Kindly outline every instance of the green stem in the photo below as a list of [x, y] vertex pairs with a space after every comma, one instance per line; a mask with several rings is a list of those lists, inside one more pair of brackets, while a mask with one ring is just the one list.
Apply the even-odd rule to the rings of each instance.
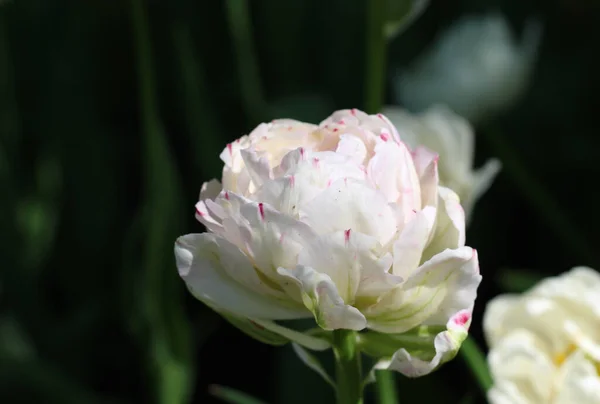
[[262, 89], [262, 83], [260, 77], [258, 62], [252, 38], [253, 39], [248, 0], [227, 0], [226, 3], [230, 30], [236, 55], [236, 62], [238, 73], [238, 78], [241, 89], [242, 100], [247, 116], [255, 123], [263, 121], [266, 113], [266, 104]]
[[333, 350], [336, 362], [336, 380], [337, 404], [360, 404], [363, 402], [362, 397], [362, 385], [360, 352], [356, 348], [356, 339], [355, 332], [350, 330], [335, 330], [333, 333]]
[[554, 234], [561, 238], [564, 244], [584, 263], [591, 265], [596, 265], [596, 258], [586, 239], [582, 237], [580, 232], [563, 213], [555, 199], [536, 179], [522, 162], [518, 155], [518, 151], [508, 143], [506, 139], [494, 126], [483, 129], [483, 134], [493, 148], [496, 155], [502, 162], [503, 168], [512, 178], [515, 184], [529, 202], [543, 218], [546, 224], [554, 230]]
[[460, 351], [461, 355], [468, 366], [477, 382], [484, 394], [491, 388], [493, 381], [489, 372], [485, 355], [483, 353], [475, 341], [469, 336], [462, 344]]
[[396, 389], [395, 376], [393, 372], [385, 370], [376, 370], [375, 373], [377, 393], [377, 400], [379, 404], [398, 404], [399, 400], [398, 395]]
[[366, 97], [365, 106], [365, 112], [372, 114], [380, 112], [383, 106], [384, 96], [386, 52], [386, 40], [384, 32], [384, 28], [385, 16], [384, 17], [385, 4], [385, 0], [368, 0], [366, 14], [367, 18], [366, 59], [365, 93]]

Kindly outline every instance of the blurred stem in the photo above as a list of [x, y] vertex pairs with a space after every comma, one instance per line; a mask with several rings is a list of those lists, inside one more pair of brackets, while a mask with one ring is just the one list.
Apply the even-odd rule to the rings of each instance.
[[241, 93], [242, 99], [246, 113], [253, 124], [264, 120], [266, 109], [266, 105], [262, 89], [263, 88], [260, 76], [258, 62], [253, 42], [249, 5], [248, 0], [227, 0], [226, 3], [230, 30], [236, 55], [236, 63], [238, 71], [238, 78], [241, 89]]
[[380, 112], [383, 106], [386, 65], [386, 40], [384, 31], [385, 15], [384, 17], [385, 4], [385, 0], [366, 0], [367, 10], [366, 14], [367, 18], [366, 63], [366, 78], [364, 91], [366, 96], [365, 103], [365, 112], [372, 114]]
[[164, 404], [182, 404], [189, 401], [194, 373], [192, 364], [193, 352], [189, 327], [183, 308], [182, 289], [175, 271], [168, 268], [173, 265], [169, 247], [180, 230], [177, 218], [181, 192], [179, 180], [159, 116], [147, 13], [144, 0], [131, 0], [139, 83], [140, 112], [143, 128], [142, 132], [144, 189], [145, 213], [143, 272], [140, 277], [141, 298], [138, 307], [144, 327], [136, 334], [146, 345], [150, 371], [156, 391], [154, 395], [156, 402]]
[[194, 48], [189, 26], [177, 24], [173, 29], [173, 41], [179, 58], [180, 76], [180, 87], [182, 94], [183, 108], [191, 145], [192, 145], [191, 158], [195, 165], [195, 169], [206, 177], [217, 176], [222, 168], [218, 157], [223, 148], [220, 144], [218, 135], [219, 131], [217, 122], [208, 92], [207, 79], [202, 63], [198, 59], [198, 55]]
[[362, 397], [362, 385], [360, 352], [356, 348], [356, 336], [354, 331], [341, 329], [333, 331], [333, 350], [336, 363], [336, 391], [338, 404], [358, 404], [363, 402]]
[[396, 389], [395, 375], [392, 371], [384, 370], [377, 370], [375, 372], [377, 395], [377, 400], [379, 404], [396, 404], [400, 403]]
[[462, 345], [459, 352], [468, 366], [482, 391], [485, 394], [491, 387], [493, 383], [487, 364], [485, 355], [471, 336], [468, 336]]
[[571, 251], [575, 255], [586, 264], [593, 265], [597, 264], [594, 252], [580, 232], [562, 212], [562, 210], [553, 197], [536, 179], [522, 162], [516, 149], [509, 144], [501, 132], [495, 126], [485, 128], [482, 132], [492, 146], [497, 157], [502, 161], [503, 169], [507, 171], [528, 201], [543, 218], [545, 222]]

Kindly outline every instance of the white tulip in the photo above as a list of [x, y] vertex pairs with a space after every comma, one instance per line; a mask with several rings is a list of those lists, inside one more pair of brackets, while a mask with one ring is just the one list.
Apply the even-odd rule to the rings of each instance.
[[413, 111], [421, 111], [434, 104], [446, 104], [454, 111], [472, 122], [477, 123], [503, 111], [513, 105], [526, 89], [536, 58], [541, 36], [541, 28], [538, 21], [530, 21], [526, 27], [523, 41], [519, 44], [514, 41], [510, 28], [506, 20], [499, 14], [493, 14], [486, 16], [468, 16], [458, 21], [444, 32], [427, 52], [419, 58], [410, 69], [398, 75], [395, 84], [397, 101]]
[[[385, 356], [392, 360], [387, 366], [412, 376], [425, 374], [454, 356], [467, 333], [480, 276], [476, 252], [465, 244], [464, 213], [454, 192], [438, 185], [437, 155], [423, 148], [412, 153], [400, 139], [397, 129], [382, 114], [370, 116], [358, 110], [337, 111], [318, 126], [290, 120], [279, 120], [259, 125], [252, 133], [228, 145], [221, 156], [225, 164], [221, 184], [214, 180], [203, 185], [195, 215], [210, 233], [184, 235], [177, 240], [175, 250], [179, 272], [194, 295], [248, 333], [263, 341], [277, 344], [290, 340], [312, 349], [324, 349], [329, 344], [323, 339], [291, 330], [274, 321], [312, 317], [321, 330], [371, 330], [372, 335], [399, 336], [424, 327], [421, 339], [412, 337], [413, 345], [399, 346], [389, 339]], [[368, 352], [370, 333], [365, 331], [361, 343]]]
[[505, 295], [495, 298], [488, 304], [484, 318], [484, 328], [490, 349], [488, 360], [494, 383], [488, 397], [491, 404], [593, 404], [600, 403], [600, 298], [600, 274], [594, 270], [586, 267], [577, 267], [558, 277], [545, 279], [524, 295]]
[[398, 129], [401, 138], [413, 149], [423, 146], [439, 154], [439, 164], [438, 164], [440, 184], [453, 190], [457, 193], [469, 219], [475, 203], [488, 188], [502, 165], [497, 159], [489, 159], [480, 169], [474, 169], [474, 146], [475, 138], [473, 129], [469, 122], [444, 106], [437, 105], [427, 109], [424, 113], [415, 115], [401, 108], [390, 106], [385, 108], [383, 112]]

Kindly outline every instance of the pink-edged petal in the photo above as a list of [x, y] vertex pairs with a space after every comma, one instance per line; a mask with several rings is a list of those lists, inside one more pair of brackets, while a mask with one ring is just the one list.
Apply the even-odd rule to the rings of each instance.
[[[447, 311], [442, 305], [452, 300], [455, 295], [457, 300], [463, 301], [463, 294], [468, 295], [472, 294], [482, 280], [479, 272], [477, 256], [472, 248], [465, 247], [453, 250], [445, 250], [426, 262], [405, 281], [401, 288], [393, 289], [381, 298], [379, 302], [363, 311], [369, 320], [369, 328], [381, 332], [402, 333], [424, 323], [431, 324], [429, 320], [445, 316]], [[467, 288], [466, 292], [460, 288]]]
[[265, 319], [290, 319], [306, 317], [306, 311], [304, 307], [280, 294], [276, 293], [258, 277], [251, 263], [237, 247], [226, 240], [212, 234], [205, 233], [201, 234], [189, 234], [178, 238], [175, 244], [175, 254], [178, 271], [191, 293], [197, 298], [211, 307], [229, 312], [242, 317], [255, 317]]
[[292, 270], [283, 268], [278, 269], [279, 274], [285, 277], [295, 284], [300, 290], [304, 304], [313, 314], [318, 325], [325, 330], [345, 329], [356, 330], [363, 330], [366, 326], [366, 319], [360, 311], [353, 307], [345, 303], [341, 297], [335, 284], [327, 274], [320, 273], [309, 267], [303, 266], [299, 266]]
[[408, 377], [418, 377], [426, 375], [430, 373], [446, 362], [454, 358], [468, 334], [467, 330], [470, 323], [470, 312], [465, 311], [461, 311], [452, 316], [446, 325], [447, 329], [436, 335], [430, 350], [424, 349], [418, 349], [411, 352], [411, 349], [401, 348], [395, 353], [386, 368], [397, 371]]

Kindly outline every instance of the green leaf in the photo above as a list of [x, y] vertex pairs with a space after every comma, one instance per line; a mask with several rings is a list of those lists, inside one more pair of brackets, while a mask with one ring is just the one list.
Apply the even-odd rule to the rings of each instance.
[[387, 5], [386, 13], [387, 19], [384, 26], [385, 35], [388, 39], [392, 39], [399, 35], [407, 29], [425, 10], [429, 3], [429, 0], [387, 0]]
[[441, 332], [446, 330], [446, 326], [420, 326], [401, 334], [389, 334], [372, 331], [358, 333], [357, 342], [360, 350], [365, 353], [376, 358], [389, 358], [397, 351], [403, 347], [413, 354], [423, 358], [435, 355], [434, 338]]
[[487, 364], [486, 357], [473, 338], [469, 336], [463, 343], [459, 352], [468, 366], [483, 392], [486, 393], [491, 387], [493, 383]]
[[279, 346], [286, 345], [289, 341], [289, 339], [267, 329], [253, 321], [246, 318], [242, 318], [227, 314], [220, 313], [228, 322], [246, 334], [259, 341], [270, 345]]
[[222, 386], [218, 385], [213, 385], [209, 387], [210, 393], [214, 396], [221, 399], [222, 401], [233, 404], [264, 404], [263, 402], [247, 394], [229, 387]]
[[294, 351], [303, 363], [313, 370], [323, 378], [330, 385], [335, 388], [335, 384], [319, 361], [318, 358], [298, 344], [294, 343], [292, 345]]

